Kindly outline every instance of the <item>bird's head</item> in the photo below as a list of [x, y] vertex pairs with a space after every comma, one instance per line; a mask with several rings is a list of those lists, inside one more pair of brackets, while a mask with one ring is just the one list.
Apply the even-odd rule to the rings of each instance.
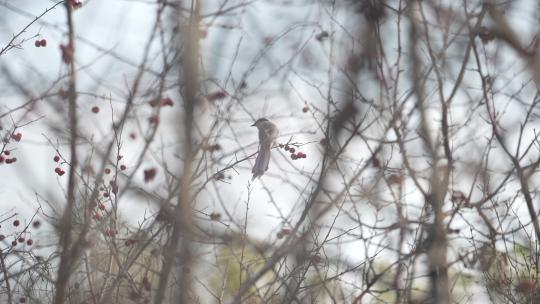
[[261, 118], [259, 119], [252, 124], [251, 126], [259, 127], [265, 123], [265, 122], [269, 122], [269, 120], [265, 118]]

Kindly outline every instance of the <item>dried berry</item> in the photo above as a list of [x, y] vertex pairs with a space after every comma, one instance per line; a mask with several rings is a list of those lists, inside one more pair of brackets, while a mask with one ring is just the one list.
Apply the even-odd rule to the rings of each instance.
[[214, 101], [224, 99], [226, 96], [227, 98], [227, 93], [224, 91], [219, 91], [212, 93], [206, 96], [209, 101]]
[[165, 98], [161, 100], [160, 103], [161, 106], [171, 106], [171, 108], [174, 104], [175, 103], [171, 100], [173, 99], [168, 98]]
[[325, 38], [329, 37], [329, 33], [327, 31], [323, 31], [319, 33], [315, 36], [315, 39], [319, 41], [320, 42], [324, 40]]
[[210, 214], [210, 219], [213, 221], [219, 221], [221, 218], [221, 214], [219, 213], [214, 212]]
[[22, 134], [20, 133], [15, 133], [17, 134], [13, 134], [12, 133], [11, 138], [18, 142], [22, 139]]
[[149, 122], [152, 124], [157, 124], [155, 125], [159, 124], [160, 121], [159, 117], [160, 116], [154, 115], [150, 117], [149, 118]]
[[149, 182], [154, 179], [157, 173], [157, 170], [155, 168], [152, 168], [144, 170], [144, 181], [148, 183]]

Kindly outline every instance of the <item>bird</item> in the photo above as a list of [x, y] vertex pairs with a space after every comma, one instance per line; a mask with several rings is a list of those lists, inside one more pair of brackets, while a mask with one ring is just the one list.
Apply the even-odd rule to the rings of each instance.
[[256, 178], [262, 176], [268, 169], [269, 162], [271, 149], [279, 135], [279, 131], [276, 125], [267, 119], [265, 118], [260, 118], [251, 125], [257, 127], [259, 139], [258, 154], [255, 161], [252, 171], [253, 176], [252, 181]]

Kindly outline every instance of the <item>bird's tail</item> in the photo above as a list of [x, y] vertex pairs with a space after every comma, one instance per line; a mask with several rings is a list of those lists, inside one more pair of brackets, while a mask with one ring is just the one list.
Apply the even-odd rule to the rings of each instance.
[[270, 148], [265, 148], [261, 147], [255, 161], [255, 164], [252, 170], [253, 175], [252, 180], [252, 181], [256, 178], [263, 175], [264, 173], [268, 168], [270, 157]]

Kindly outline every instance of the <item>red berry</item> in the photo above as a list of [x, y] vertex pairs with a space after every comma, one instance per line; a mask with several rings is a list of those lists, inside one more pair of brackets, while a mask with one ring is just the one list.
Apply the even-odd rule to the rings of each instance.
[[75, 9], [80, 8], [82, 5], [82, 3], [78, 0], [69, 0], [70, 5]]
[[160, 103], [161, 106], [171, 106], [171, 108], [174, 104], [175, 103], [171, 100], [173, 99], [168, 98], [165, 98], [161, 100]]
[[26, 303], [26, 298], [25, 297], [21, 297], [20, 299], [19, 297], [19, 302], [22, 303]]
[[2, 241], [6, 238], [5, 235], [1, 234], [0, 235], [0, 241]]
[[13, 225], [16, 227], [20, 225], [20, 221], [18, 220], [14, 220]]
[[56, 173], [60, 176], [64, 175], [65, 171], [63, 170], [59, 167], [57, 167], [56, 169], [55, 167], [55, 171], [54, 169], [55, 173]]
[[35, 220], [32, 224], [33, 228], [39, 228], [41, 224], [42, 223], [38, 220]]
[[9, 158], [5, 160], [6, 165], [7, 164], [10, 164], [16, 162], [17, 160], [17, 158], [13, 157], [15, 158]]
[[40, 45], [40, 46], [45, 47], [46, 47], [47, 43], [48, 42], [44, 39], [43, 39], [39, 41]]
[[101, 210], [105, 210], [106, 208], [107, 207], [103, 204], [101, 202], [99, 205], [99, 209]]
[[21, 243], [25, 242], [25, 238], [23, 237], [19, 237], [18, 240], [19, 243]]
[[110, 174], [111, 173], [111, 169], [109, 168], [105, 168], [104, 173], [106, 174]]
[[5, 150], [4, 153], [5, 155], [9, 156], [10, 155], [10, 151], [9, 150]]
[[219, 91], [212, 93], [208, 95], [207, 94], [207, 99], [212, 102], [213, 101], [214, 101], [226, 98], [228, 94], [224, 91]]
[[154, 179], [157, 173], [157, 170], [154, 168], [150, 168], [152, 169], [148, 169], [144, 170], [144, 181], [147, 182], [148, 182]]
[[0, 163], [4, 162], [5, 161], [5, 157], [0, 155]]
[[149, 118], [149, 122], [153, 124], [159, 124], [160, 121], [159, 116], [155, 115], [154, 115]]
[[32, 239], [28, 239], [26, 243], [27, 243], [28, 246], [32, 246], [33, 244], [33, 240]]
[[528, 279], [524, 279], [516, 285], [516, 291], [517, 291], [521, 293], [530, 294], [534, 292], [537, 287], [537, 285], [532, 280]]
[[152, 108], [156, 107], [160, 104], [159, 101], [160, 100], [151, 100], [149, 103], [149, 104]]
[[137, 137], [135, 133], [133, 133], [133, 132], [129, 134], [129, 137], [133, 140], [137, 138], [135, 137]]
[[306, 106], [302, 108], [302, 112], [305, 113], [307, 113], [309, 110], [310, 109]]
[[126, 166], [125, 165], [121, 165], [120, 168], [120, 170], [126, 170]]
[[57, 154], [56, 157], [55, 155], [53, 159], [54, 161], [55, 162], [59, 162], [60, 160], [60, 158]]
[[36, 40], [35, 43], [35, 47], [40, 47], [41, 45], [40, 40]]
[[307, 158], [307, 155], [304, 153], [302, 153], [302, 158]]
[[291, 154], [291, 159], [296, 160], [298, 158], [296, 154]]
[[16, 240], [15, 240], [14, 241], [13, 240], [11, 244], [13, 245], [11, 246], [16, 246], [18, 244]]
[[282, 228], [280, 232], [284, 235], [289, 235], [291, 233], [291, 229], [286, 228]]
[[290, 153], [295, 153], [295, 148], [292, 148], [292, 146], [289, 150]]
[[118, 155], [117, 158], [117, 160], [120, 160], [124, 157], [122, 155]]
[[93, 106], [95, 107], [91, 107], [93, 108], [91, 109], [94, 114], [95, 114], [99, 113], [100, 109], [98, 106]]
[[21, 133], [17, 133], [12, 135], [11, 134], [11, 139], [12, 137], [15, 141], [19, 142], [22, 138], [22, 134]]

